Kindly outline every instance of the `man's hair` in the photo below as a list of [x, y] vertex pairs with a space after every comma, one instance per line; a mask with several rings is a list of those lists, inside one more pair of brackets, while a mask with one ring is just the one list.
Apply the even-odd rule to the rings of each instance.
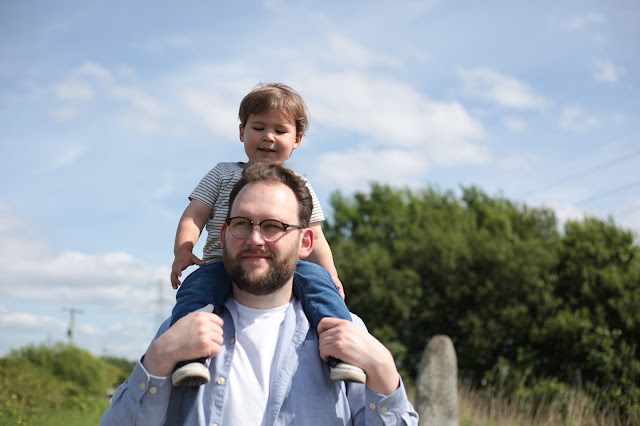
[[269, 182], [282, 183], [292, 190], [298, 202], [298, 214], [299, 224], [305, 227], [309, 227], [311, 215], [313, 207], [313, 201], [309, 190], [304, 179], [289, 169], [278, 164], [259, 162], [248, 166], [243, 170], [242, 177], [234, 186], [230, 194], [229, 207], [227, 218], [229, 218], [235, 200], [238, 194], [247, 184], [261, 182]]
[[240, 104], [239, 115], [240, 123], [244, 128], [251, 114], [259, 114], [271, 109], [277, 110], [286, 115], [291, 115], [294, 120], [296, 127], [296, 134], [300, 133], [305, 134], [308, 127], [308, 111], [305, 103], [301, 96], [294, 90], [285, 84], [277, 83], [261, 84], [257, 86], [248, 94], [243, 99]]

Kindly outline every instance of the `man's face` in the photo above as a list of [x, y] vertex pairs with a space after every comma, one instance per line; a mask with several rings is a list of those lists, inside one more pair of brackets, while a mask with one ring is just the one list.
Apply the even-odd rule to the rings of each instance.
[[[283, 236], [276, 241], [265, 241], [256, 225], [246, 239], [235, 238], [224, 224], [223, 229], [223, 259], [225, 267], [231, 279], [239, 290], [258, 296], [270, 294], [284, 286], [293, 276], [301, 247], [302, 231], [294, 228], [288, 228]], [[266, 182], [259, 182], [246, 185], [236, 197], [230, 217], [242, 216], [256, 223], [269, 219], [275, 219], [285, 223], [294, 225], [298, 225], [298, 203], [292, 191], [282, 183]]]

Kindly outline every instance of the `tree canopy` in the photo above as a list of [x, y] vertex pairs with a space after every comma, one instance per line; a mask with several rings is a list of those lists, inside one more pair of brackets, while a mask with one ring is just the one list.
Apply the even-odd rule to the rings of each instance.
[[613, 222], [590, 218], [566, 223], [561, 233], [553, 210], [516, 204], [502, 197], [491, 197], [474, 187], [462, 188], [462, 196], [429, 188], [421, 190], [396, 189], [373, 183], [368, 193], [359, 192], [348, 198], [337, 192], [332, 195], [333, 218], [325, 224], [324, 231], [333, 251], [335, 262], [345, 287], [349, 307], [363, 318], [372, 332], [391, 349], [401, 370], [415, 378], [423, 348], [434, 334], [447, 334], [452, 338], [458, 357], [460, 375], [481, 386], [499, 386], [504, 391], [526, 382], [532, 385], [555, 383], [582, 386], [605, 403], [617, 404], [625, 412], [640, 413], [640, 364], [638, 346], [640, 339], [640, 250], [631, 231], [618, 228]]

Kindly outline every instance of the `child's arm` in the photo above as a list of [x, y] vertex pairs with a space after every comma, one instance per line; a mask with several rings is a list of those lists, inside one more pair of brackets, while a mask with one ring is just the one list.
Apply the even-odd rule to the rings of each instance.
[[344, 300], [345, 296], [343, 287], [338, 277], [338, 273], [334, 263], [332, 253], [329, 245], [323, 234], [320, 222], [314, 222], [309, 225], [314, 232], [314, 245], [312, 253], [308, 256], [306, 260], [313, 262], [327, 269], [337, 287], [339, 292]]
[[190, 204], [186, 208], [179, 222], [175, 237], [174, 252], [175, 258], [172, 266], [171, 281], [173, 288], [176, 289], [180, 286], [180, 278], [184, 270], [188, 267], [195, 264], [201, 266], [205, 265], [203, 261], [193, 254], [193, 249], [198, 239], [212, 212], [212, 208], [202, 202], [195, 200], [191, 200]]

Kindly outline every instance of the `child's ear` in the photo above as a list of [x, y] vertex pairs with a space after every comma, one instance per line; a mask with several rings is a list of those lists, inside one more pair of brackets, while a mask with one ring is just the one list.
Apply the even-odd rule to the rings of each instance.
[[293, 149], [297, 149], [301, 144], [301, 142], [303, 137], [303, 133], [301, 132], [299, 132], [296, 136], [296, 140], [293, 146]]
[[239, 124], [239, 137], [240, 141], [244, 143], [244, 134], [243, 125], [241, 124]]

